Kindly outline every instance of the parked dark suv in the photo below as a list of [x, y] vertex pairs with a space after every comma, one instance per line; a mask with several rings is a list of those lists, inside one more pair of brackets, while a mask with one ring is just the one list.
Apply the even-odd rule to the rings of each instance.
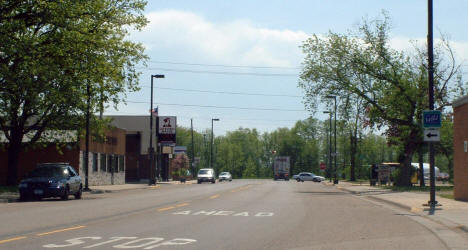
[[19, 185], [20, 200], [25, 200], [29, 198], [36, 198], [59, 197], [63, 200], [67, 200], [70, 195], [74, 195], [76, 199], [81, 199], [82, 193], [81, 177], [76, 172], [68, 163], [41, 163], [22, 180]]

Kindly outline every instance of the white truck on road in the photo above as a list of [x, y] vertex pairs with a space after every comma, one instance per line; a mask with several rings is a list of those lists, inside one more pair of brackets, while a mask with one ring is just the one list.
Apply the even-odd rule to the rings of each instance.
[[287, 181], [289, 181], [290, 159], [290, 157], [288, 156], [278, 156], [274, 158], [273, 167], [274, 176], [274, 180], [283, 179]]

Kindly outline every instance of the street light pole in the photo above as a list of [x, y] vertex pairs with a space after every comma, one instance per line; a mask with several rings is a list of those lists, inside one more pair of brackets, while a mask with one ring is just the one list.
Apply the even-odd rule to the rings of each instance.
[[219, 121], [219, 119], [217, 118], [212, 118], [212, 122], [211, 126], [212, 124], [211, 131], [211, 137], [210, 154], [210, 168], [213, 168], [213, 146], [214, 140], [213, 135], [214, 137], [213, 128], [213, 122], [215, 121]]
[[334, 159], [334, 184], [338, 184], [337, 171], [337, 159], [336, 161], [337, 155], [337, 146], [336, 127], [336, 121], [337, 123], [336, 117], [337, 105], [336, 96], [334, 95], [327, 95], [326, 98], [333, 99], [334, 99], [334, 155], [333, 153]]
[[149, 151], [150, 157], [149, 176], [148, 185], [152, 185], [156, 183], [154, 173], [155, 175], [154, 166], [154, 151], [152, 139], [153, 137], [153, 130], [152, 132], [153, 126], [153, 78], [163, 78], [166, 76], [162, 75], [151, 75], [151, 91], [150, 112], [150, 124]]
[[328, 151], [328, 160], [329, 162], [328, 167], [329, 165], [328, 170], [329, 174], [330, 182], [332, 181], [332, 175], [331, 171], [330, 171], [332, 167], [331, 152], [331, 128], [332, 126], [331, 121], [332, 117], [332, 112], [328, 111], [323, 111], [323, 113], [327, 114], [328, 112], [329, 116], [329, 128], [327, 132]]

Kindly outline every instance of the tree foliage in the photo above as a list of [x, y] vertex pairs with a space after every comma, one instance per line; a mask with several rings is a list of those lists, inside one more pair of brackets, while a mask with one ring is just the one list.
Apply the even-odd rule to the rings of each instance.
[[[386, 130], [385, 134], [390, 143], [399, 146], [402, 178], [398, 181], [398, 185], [410, 185], [410, 165], [413, 154], [416, 149], [422, 142], [420, 118], [423, 109], [428, 109], [427, 86], [427, 79], [426, 54], [417, 49], [412, 53], [405, 51], [398, 51], [391, 48], [389, 36], [390, 25], [388, 16], [384, 13], [382, 18], [363, 22], [357, 31], [346, 34], [338, 34], [330, 31], [325, 37], [315, 35], [304, 42], [302, 47], [305, 55], [304, 65], [299, 86], [305, 90], [307, 107], [311, 110], [315, 110], [319, 101], [325, 96], [330, 94], [342, 97], [351, 97], [362, 100], [366, 117], [365, 124], [370, 127], [376, 126]], [[442, 111], [449, 105], [452, 97], [457, 94], [459, 86], [453, 82], [459, 68], [455, 63], [452, 51], [447, 41], [443, 40], [435, 53], [435, 106]]]
[[[57, 1], [42, 0], [32, 1], [7, 1], [0, 2], [0, 128], [8, 141], [8, 184], [15, 184], [19, 152], [29, 145], [35, 144], [44, 134], [45, 130], [56, 130], [79, 129], [83, 123], [83, 114], [90, 101], [91, 112], [98, 104], [111, 102], [116, 104], [124, 99], [126, 91], [136, 90], [138, 74], [134, 66], [144, 59], [143, 48], [140, 44], [125, 40], [129, 28], [141, 29], [147, 22], [142, 12], [146, 3], [141, 0], [104, 0], [82, 1], [67, 0]], [[22, 143], [24, 136], [28, 137], [27, 144]]]

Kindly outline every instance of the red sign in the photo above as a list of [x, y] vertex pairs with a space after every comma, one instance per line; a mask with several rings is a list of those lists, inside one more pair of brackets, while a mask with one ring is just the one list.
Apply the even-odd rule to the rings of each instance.
[[326, 168], [326, 164], [323, 162], [320, 163], [320, 168], [321, 170], [325, 170]]

